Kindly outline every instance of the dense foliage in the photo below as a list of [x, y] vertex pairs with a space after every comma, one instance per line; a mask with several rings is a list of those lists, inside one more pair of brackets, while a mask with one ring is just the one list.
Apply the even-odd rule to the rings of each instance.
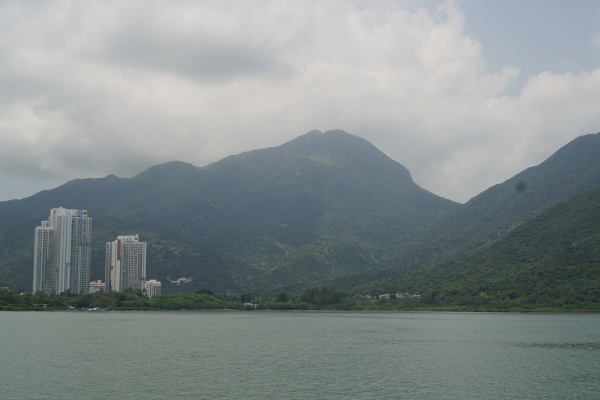
[[202, 293], [179, 293], [161, 296], [149, 299], [141, 293], [132, 291], [88, 294], [76, 296], [66, 294], [59, 296], [48, 296], [39, 293], [34, 295], [28, 293], [22, 294], [0, 289], [0, 311], [138, 311], [214, 310], [259, 311], [263, 310], [284, 311], [468, 311], [600, 311], [600, 303], [583, 301], [570, 304], [545, 304], [522, 302], [517, 300], [497, 301], [474, 301], [466, 292], [463, 299], [442, 298], [442, 293], [438, 298], [433, 294], [422, 297], [404, 298], [376, 296], [360, 296], [339, 292], [329, 286], [320, 289], [312, 288], [308, 289], [299, 296], [293, 296], [277, 297], [252, 297], [244, 301], [241, 296], [222, 295]]
[[460, 257], [422, 265], [418, 268], [389, 270], [368, 284], [355, 283], [355, 290], [404, 290], [423, 294], [422, 302], [434, 305], [481, 306], [492, 307], [550, 307], [564, 309], [600, 309], [600, 190], [594, 190], [575, 197], [568, 201], [555, 206], [511, 231], [506, 237], [483, 249]]

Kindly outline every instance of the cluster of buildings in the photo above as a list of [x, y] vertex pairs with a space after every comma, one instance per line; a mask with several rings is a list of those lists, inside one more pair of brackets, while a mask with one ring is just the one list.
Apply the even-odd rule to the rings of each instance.
[[161, 282], [154, 280], [146, 280], [146, 255], [147, 243], [139, 241], [139, 235], [118, 236], [116, 240], [106, 243], [105, 282], [99, 281], [90, 282], [91, 252], [92, 221], [86, 210], [66, 209], [61, 207], [52, 209], [48, 220], [42, 222], [35, 230], [33, 288], [34, 293], [58, 294], [68, 291], [74, 294], [118, 291], [122, 291], [129, 288], [144, 291], [149, 298], [161, 294]]
[[417, 294], [403, 293], [398, 293], [392, 294], [386, 293], [388, 294], [383, 294], [372, 296], [368, 294], [364, 296], [367, 299], [373, 299], [371, 298], [380, 299], [406, 299], [421, 298], [421, 295]]

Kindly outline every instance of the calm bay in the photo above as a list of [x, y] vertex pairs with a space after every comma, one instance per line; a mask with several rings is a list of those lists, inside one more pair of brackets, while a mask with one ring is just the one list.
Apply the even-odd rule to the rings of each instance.
[[6, 312], [0, 313], [0, 399], [238, 399], [515, 399], [597, 399], [600, 392], [600, 314], [558, 314], [394, 312], [384, 313], [350, 312], [212, 312], [192, 311], [170, 312]]

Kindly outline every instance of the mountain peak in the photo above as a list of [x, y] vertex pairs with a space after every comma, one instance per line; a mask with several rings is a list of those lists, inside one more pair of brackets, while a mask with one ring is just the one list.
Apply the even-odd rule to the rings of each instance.
[[[112, 237], [117, 229], [137, 230], [147, 236], [157, 276], [163, 277], [176, 272], [222, 289], [315, 282], [379, 268], [400, 243], [406, 243], [416, 234], [432, 224], [458, 205], [430, 193], [416, 185], [405, 168], [384, 154], [367, 141], [340, 130], [322, 132], [314, 130], [282, 145], [235, 155], [201, 168], [177, 161], [157, 165], [131, 178], [119, 179], [112, 177], [74, 181], [46, 193], [10, 204], [0, 204], [0, 254], [16, 241], [12, 226], [27, 226], [46, 215], [48, 207], [58, 205], [88, 209], [96, 219], [95, 248], [100, 249], [92, 274], [99, 278], [104, 271], [102, 246], [106, 237]], [[0, 259], [0, 278], [12, 267], [16, 258]], [[22, 229], [18, 241], [28, 247], [32, 229]], [[31, 265], [30, 260], [24, 260], [23, 266]], [[210, 259], [216, 253], [224, 255]]]
[[196, 173], [198, 168], [193, 165], [189, 163], [178, 161], [173, 161], [153, 166], [138, 174], [132, 179], [145, 179], [151, 177], [153, 178], [160, 177], [178, 176]]
[[412, 180], [408, 171], [405, 167], [390, 158], [365, 139], [338, 129], [322, 132], [315, 129], [278, 147], [285, 150], [288, 156], [292, 155], [297, 160], [302, 158], [322, 163], [329, 166], [336, 166], [356, 170], [367, 170], [383, 168], [387, 171], [393, 170], [404, 177]]
[[329, 130], [324, 132], [317, 130], [312, 130], [282, 145], [285, 146], [290, 143], [303, 142], [317, 142], [321, 143], [330, 142], [334, 142], [349, 141], [360, 142], [371, 145], [367, 140], [351, 134], [339, 129]]

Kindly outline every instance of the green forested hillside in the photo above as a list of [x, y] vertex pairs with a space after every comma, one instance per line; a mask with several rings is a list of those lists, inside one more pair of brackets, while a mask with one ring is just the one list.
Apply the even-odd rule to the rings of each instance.
[[459, 255], [492, 243], [505, 235], [519, 225], [559, 202], [567, 200], [574, 196], [600, 187], [600, 133], [580, 136], [560, 149], [540, 165], [529, 168], [506, 181], [488, 189], [447, 215], [422, 237], [417, 246], [399, 247], [397, 262], [404, 264], [416, 260], [420, 261]]
[[[574, 308], [600, 308], [600, 189], [583, 194], [558, 204], [519, 226], [491, 246], [464, 256], [426, 265], [411, 271], [390, 271], [369, 284], [369, 290], [405, 291], [424, 294], [423, 302], [431, 304], [486, 305], [508, 304]], [[359, 286], [360, 290], [367, 290], [367, 286]]]
[[31, 286], [34, 230], [54, 207], [87, 209], [93, 220], [93, 244], [92, 279], [103, 279], [104, 243], [119, 235], [137, 233], [148, 243], [148, 277], [163, 280], [190, 277], [194, 282], [177, 290], [191, 290], [206, 286], [216, 290], [272, 291], [287, 285], [313, 285], [322, 281], [383, 268], [399, 243], [405, 243], [459, 205], [424, 190], [415, 184], [406, 168], [386, 156], [365, 140], [341, 131], [318, 132], [313, 131], [280, 146], [242, 153], [202, 168], [179, 162], [158, 165], [130, 179], [109, 176], [101, 179], [80, 179], [22, 200], [0, 202], [0, 281], [27, 289]]
[[[576, 308], [586, 304], [597, 305], [599, 264], [600, 134], [583, 136], [566, 145], [545, 162], [483, 192], [462, 206], [437, 196], [416, 185], [405, 168], [362, 139], [340, 131], [312, 132], [276, 147], [243, 153], [200, 168], [179, 161], [156, 166], [130, 179], [109, 176], [101, 179], [80, 179], [21, 200], [0, 202], [0, 285], [30, 290], [32, 275], [34, 229], [53, 207], [86, 208], [93, 219], [92, 279], [104, 279], [104, 244], [120, 235], [138, 233], [148, 244], [148, 278], [163, 280], [165, 292], [193, 292], [202, 289], [272, 295], [284, 290], [297, 293], [326, 284], [357, 293], [407, 292], [422, 295], [421, 302], [431, 305], [529, 305]], [[178, 286], [168, 282], [184, 276], [192, 281]]]

